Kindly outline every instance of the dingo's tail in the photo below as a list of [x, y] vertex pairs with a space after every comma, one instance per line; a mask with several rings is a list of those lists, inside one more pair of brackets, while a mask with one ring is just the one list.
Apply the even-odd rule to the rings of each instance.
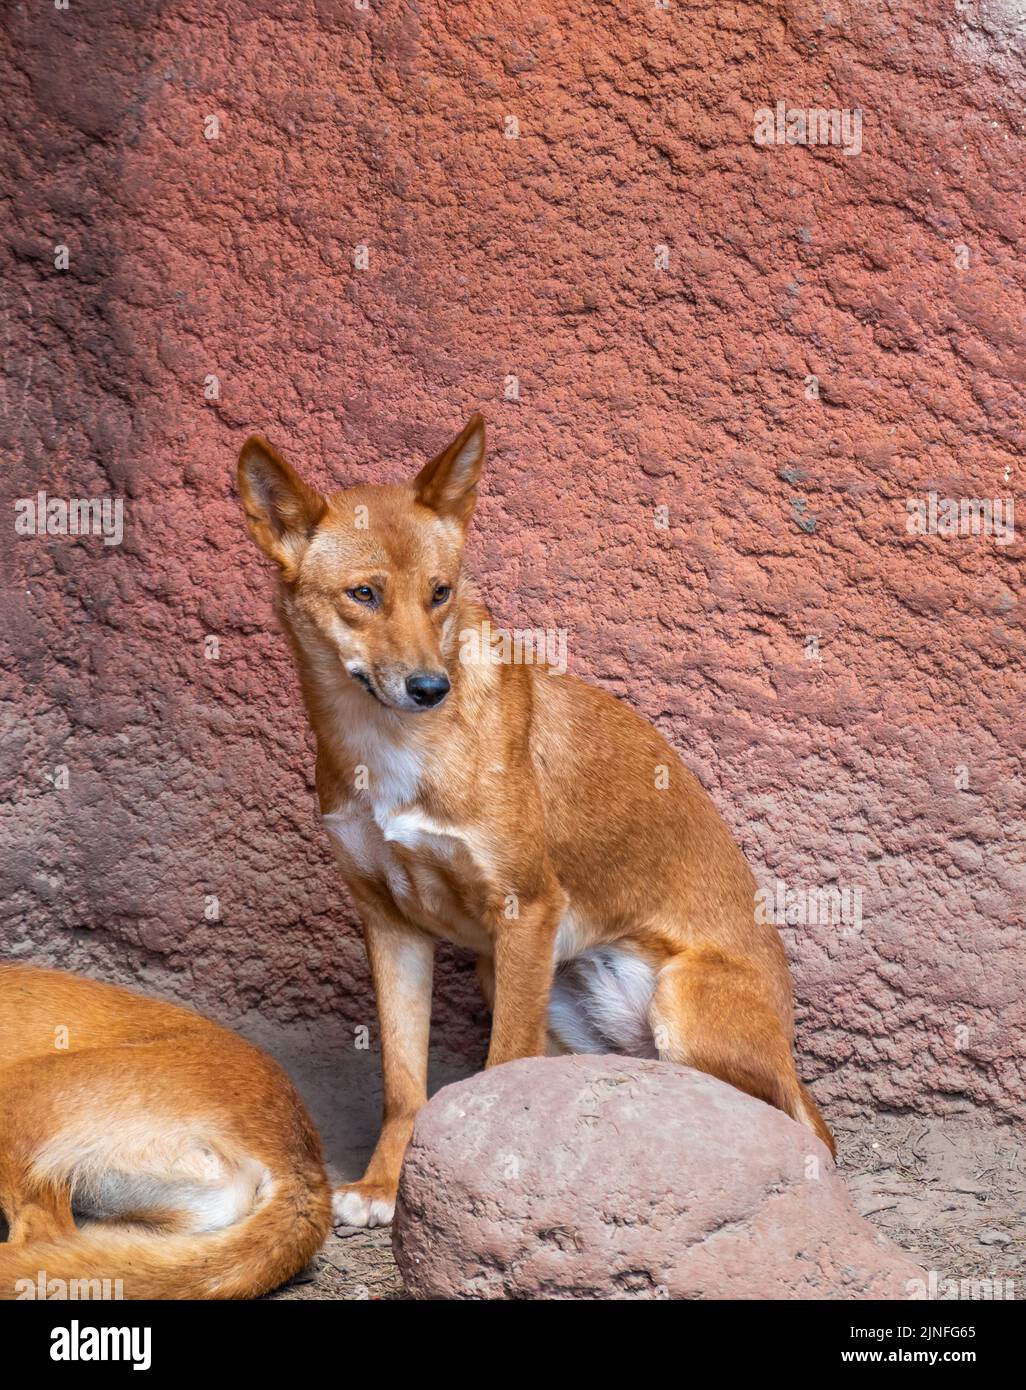
[[58, 1238], [15, 1245], [0, 1245], [0, 1299], [41, 1297], [50, 1281], [63, 1281], [63, 1296], [138, 1299], [243, 1299], [255, 1297], [280, 1285], [304, 1267], [319, 1249], [331, 1224], [330, 1190], [322, 1172], [314, 1170], [308, 1175], [267, 1176], [251, 1211], [234, 1224], [217, 1230], [168, 1234], [139, 1223], [93, 1224]]

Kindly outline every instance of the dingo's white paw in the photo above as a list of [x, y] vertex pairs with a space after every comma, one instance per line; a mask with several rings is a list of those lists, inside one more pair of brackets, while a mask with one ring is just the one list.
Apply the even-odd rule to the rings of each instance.
[[354, 1183], [337, 1188], [333, 1193], [332, 1203], [333, 1213], [333, 1224], [354, 1227], [376, 1227], [391, 1224], [396, 1199], [379, 1186]]

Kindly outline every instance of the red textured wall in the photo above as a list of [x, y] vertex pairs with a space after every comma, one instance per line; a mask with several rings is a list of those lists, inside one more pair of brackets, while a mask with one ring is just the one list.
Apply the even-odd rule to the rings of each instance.
[[[162, 982], [217, 1010], [369, 1018], [366, 967], [313, 808], [311, 751], [287, 653], [270, 616], [268, 570], [245, 538], [233, 485], [233, 456], [248, 429], [261, 428], [320, 486], [403, 477], [480, 406], [493, 447], [470, 560], [500, 620], [569, 629], [571, 669], [620, 693], [661, 726], [712, 791], [764, 883], [862, 888], [862, 929], [789, 928], [805, 1069], [826, 1106], [1023, 1109], [1023, 543], [907, 533], [908, 497], [1014, 497], [1021, 479], [1024, 293], [1022, 242], [1024, 36], [1014, 3], [840, 4], [452, 3], [213, 0], [74, 0], [68, 12], [26, 3], [9, 9], [4, 111], [6, 384], [0, 421], [9, 494], [125, 498], [125, 543], [11, 535], [15, 573], [3, 603], [7, 740], [3, 937], [7, 949], [124, 978]], [[754, 111], [776, 103], [863, 110], [862, 152], [755, 144]], [[439, 1027], [477, 1059], [483, 1021], [455, 959], [443, 979]], [[209, 894], [220, 898], [221, 922], [203, 920]], [[220, 660], [204, 659], [204, 636], [218, 636]], [[819, 634], [821, 662], [805, 659], [808, 635]], [[69, 269], [53, 268], [55, 245], [69, 246]]]

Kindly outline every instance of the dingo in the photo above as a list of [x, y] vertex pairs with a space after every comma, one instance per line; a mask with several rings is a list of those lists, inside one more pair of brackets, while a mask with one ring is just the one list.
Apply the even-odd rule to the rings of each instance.
[[440, 937], [477, 952], [480, 981], [493, 1013], [488, 1066], [545, 1052], [614, 1052], [666, 1058], [707, 1072], [781, 1109], [833, 1147], [828, 1129], [798, 1078], [792, 1054], [792, 1001], [784, 949], [773, 924], [756, 920], [754, 881], [741, 853], [706, 794], [659, 733], [611, 695], [533, 662], [460, 661], [461, 635], [491, 621], [460, 568], [464, 537], [473, 511], [485, 447], [483, 420], [475, 414], [461, 434], [404, 486], [357, 486], [325, 498], [303, 481], [265, 439], [251, 436], [240, 451], [238, 479], [250, 535], [279, 566], [278, 612], [291, 644], [317, 745], [316, 782], [322, 816], [362, 923], [379, 1009], [385, 1094], [382, 1132], [364, 1178], [335, 1192], [335, 1219], [354, 1225], [386, 1224], [392, 1216], [399, 1171], [416, 1112], [425, 1103], [433, 954]]
[[270, 1058], [242, 1038], [183, 1008], [147, 999], [119, 988], [55, 971], [0, 964], [0, 1208], [9, 1229], [7, 1243], [0, 1243], [0, 1300], [33, 1297], [42, 1273], [44, 1289], [101, 1289], [113, 1279], [126, 1299], [250, 1298], [267, 1292], [297, 1273], [317, 1252], [331, 1225], [330, 1187], [322, 1164], [320, 1141], [290, 1080]]

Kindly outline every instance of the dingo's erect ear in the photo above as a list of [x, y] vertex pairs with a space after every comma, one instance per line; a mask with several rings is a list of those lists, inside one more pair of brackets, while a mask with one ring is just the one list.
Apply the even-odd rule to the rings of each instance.
[[424, 466], [412, 484], [417, 501], [443, 517], [457, 521], [462, 526], [466, 526], [474, 509], [477, 495], [476, 491], [485, 451], [485, 430], [483, 417], [476, 412], [460, 434], [440, 453]]
[[317, 491], [306, 484], [262, 436], [253, 435], [244, 444], [239, 456], [237, 474], [239, 488], [250, 534], [262, 551], [281, 565], [287, 579], [293, 579], [304, 548], [313, 529], [324, 515], [328, 503]]

